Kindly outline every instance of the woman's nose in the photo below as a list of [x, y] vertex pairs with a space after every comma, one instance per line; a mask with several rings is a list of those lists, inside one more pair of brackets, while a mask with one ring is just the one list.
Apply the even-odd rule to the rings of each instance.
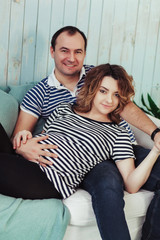
[[112, 95], [111, 94], [107, 94], [106, 98], [106, 102], [111, 103], [113, 99], [112, 100]]

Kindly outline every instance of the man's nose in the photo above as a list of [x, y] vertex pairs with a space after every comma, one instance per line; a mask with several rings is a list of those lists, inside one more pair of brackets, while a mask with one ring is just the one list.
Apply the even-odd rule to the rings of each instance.
[[68, 57], [68, 60], [72, 62], [76, 61], [75, 60], [75, 54], [71, 52]]

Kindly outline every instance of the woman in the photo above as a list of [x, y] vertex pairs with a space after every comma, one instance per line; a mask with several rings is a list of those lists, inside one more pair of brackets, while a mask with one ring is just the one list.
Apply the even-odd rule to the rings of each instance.
[[137, 192], [146, 181], [155, 162], [159, 154], [158, 149], [154, 146], [145, 160], [135, 169], [133, 150], [127, 132], [119, 127], [117, 124], [121, 121], [119, 114], [134, 94], [134, 89], [132, 83], [132, 76], [131, 78], [121, 66], [105, 64], [96, 67], [88, 73], [85, 83], [78, 95], [76, 104], [61, 104], [50, 116], [44, 127], [45, 134], [49, 135], [49, 139], [41, 142], [45, 143], [57, 145], [59, 149], [50, 150], [57, 154], [59, 157], [54, 159], [47, 157], [47, 160], [51, 161], [53, 165], [45, 166], [41, 166], [41, 168], [46, 174], [49, 179], [54, 185], [58, 192], [60, 192], [63, 198], [69, 197], [70, 195], [74, 193], [86, 174], [97, 164], [106, 160], [111, 160], [115, 162], [122, 176], [126, 191], [133, 193]]
[[[51, 164], [41, 165], [26, 161], [23, 157], [16, 155], [11, 160], [11, 155], [3, 154], [0, 155], [0, 160], [4, 158], [8, 160], [1, 162], [1, 169], [3, 176], [0, 171], [1, 181], [0, 183], [1, 187], [0, 192], [4, 194], [19, 197], [36, 199], [37, 198], [46, 198], [51, 197], [60, 198], [64, 198], [68, 197], [76, 191], [76, 189], [82, 182], [84, 177], [94, 166], [103, 161], [114, 161], [123, 178], [125, 188], [128, 192], [133, 193], [137, 192], [146, 181], [156, 160], [159, 155], [158, 149], [154, 146], [149, 154], [139, 166], [135, 169], [133, 151], [128, 134], [125, 130], [119, 127], [118, 124], [121, 120], [119, 114], [134, 95], [134, 89], [132, 84], [133, 80], [122, 67], [117, 65], [104, 64], [92, 69], [87, 75], [84, 85], [78, 95], [76, 104], [61, 104], [50, 116], [44, 127], [44, 133], [36, 136], [49, 135], [46, 140], [41, 141], [41, 143], [47, 143], [57, 145], [57, 149], [45, 150], [53, 152], [58, 156], [55, 158], [45, 157]], [[24, 139], [30, 137], [31, 133], [24, 131], [21, 133]], [[103, 234], [102, 239], [107, 239]], [[44, 181], [42, 181], [41, 175], [43, 175]]]

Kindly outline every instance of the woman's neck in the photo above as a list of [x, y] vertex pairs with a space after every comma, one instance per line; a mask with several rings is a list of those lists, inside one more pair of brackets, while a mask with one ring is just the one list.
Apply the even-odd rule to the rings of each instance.
[[74, 110], [75, 113], [79, 115], [93, 120], [101, 122], [111, 122], [111, 120], [108, 115], [101, 115], [92, 113], [92, 111], [86, 112], [88, 113], [80, 112]]

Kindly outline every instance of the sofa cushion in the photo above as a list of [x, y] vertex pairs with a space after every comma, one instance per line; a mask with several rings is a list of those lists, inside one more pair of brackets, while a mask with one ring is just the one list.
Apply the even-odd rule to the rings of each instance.
[[[24, 96], [29, 90], [31, 88], [37, 83], [33, 82], [32, 83], [20, 85], [20, 86], [13, 85], [7, 86], [0, 86], [0, 121], [6, 131], [8, 136], [10, 137], [12, 133], [15, 126], [16, 121], [18, 116], [19, 109], [19, 105], [22, 101]], [[43, 124], [44, 126], [44, 121], [42, 120], [40, 120], [36, 126], [36, 128], [34, 134], [41, 132], [42, 128]]]
[[16, 99], [12, 96], [1, 90], [0, 91], [0, 121], [2, 125], [6, 131], [7, 135], [10, 137], [12, 133], [17, 119], [18, 113], [18, 103]]
[[17, 85], [10, 85], [9, 88], [10, 89], [8, 93], [14, 97], [18, 102], [20, 104], [22, 101], [25, 95], [36, 83], [32, 82], [32, 83], [20, 85], [16, 86]]
[[[78, 190], [78, 191], [65, 200], [63, 200], [63, 202], [68, 208], [71, 214], [71, 218], [70, 225], [82, 226], [91, 225], [95, 224], [96, 219], [95, 218], [94, 213], [92, 208], [91, 197], [85, 190], [79, 189]], [[124, 197], [125, 203], [125, 207], [124, 212], [125, 210], [126, 218], [127, 220], [131, 218], [141, 217], [143, 216], [144, 217], [149, 204], [152, 198], [154, 193], [144, 190], [140, 190], [140, 191], [134, 194], [130, 194], [126, 192], [125, 193]]]

